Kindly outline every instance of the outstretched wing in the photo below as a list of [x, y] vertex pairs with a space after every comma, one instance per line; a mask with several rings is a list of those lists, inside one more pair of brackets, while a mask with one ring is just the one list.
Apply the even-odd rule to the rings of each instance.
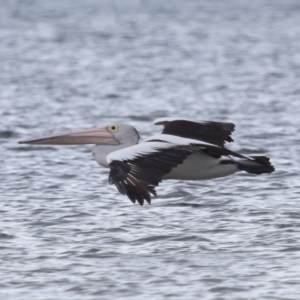
[[145, 199], [150, 205], [151, 199], [151, 194], [156, 196], [155, 188], [161, 181], [163, 176], [171, 171], [175, 167], [183, 162], [193, 151], [193, 146], [178, 146], [163, 142], [147, 142], [124, 149], [126, 152], [116, 151], [110, 154], [108, 158], [110, 170], [109, 179], [109, 184], [115, 184], [121, 194], [126, 195], [134, 203], [137, 201], [142, 207]]
[[110, 184], [115, 184], [121, 194], [125, 195], [134, 203], [137, 201], [142, 206], [145, 199], [149, 204], [151, 201], [151, 194], [156, 196], [155, 188], [161, 182], [162, 178], [174, 168], [183, 163], [184, 160], [195, 151], [202, 151], [217, 159], [223, 156], [234, 156], [240, 158], [246, 158], [241, 155], [225, 148], [203, 142], [203, 143], [194, 140], [181, 138], [169, 135], [160, 134], [153, 137], [140, 144], [112, 152], [106, 157], [110, 168], [109, 181]]
[[[106, 157], [110, 168], [109, 181], [110, 184], [115, 184], [121, 194], [126, 195], [134, 204], [136, 201], [143, 206], [145, 199], [149, 204], [151, 201], [151, 194], [156, 196], [155, 188], [161, 181], [164, 176], [179, 165], [190, 155], [195, 152], [203, 152], [209, 155], [223, 164], [232, 163], [237, 159], [236, 163], [241, 169], [253, 174], [269, 173], [273, 172], [274, 168], [266, 157], [248, 157], [227, 149], [224, 147], [211, 144], [206, 142], [202, 142], [192, 139], [182, 138], [177, 136], [164, 134], [160, 134], [148, 139], [144, 142], [133, 146], [112, 152]], [[258, 170], [257, 163], [263, 167]], [[231, 158], [227, 160], [221, 160], [225, 157]]]
[[185, 138], [194, 139], [216, 145], [224, 147], [225, 142], [233, 142], [231, 135], [235, 128], [235, 125], [232, 123], [218, 122], [213, 122], [207, 121], [199, 122], [178, 118], [159, 118], [154, 121], [154, 125], [163, 125], [164, 127], [162, 133], [165, 134], [173, 135]]

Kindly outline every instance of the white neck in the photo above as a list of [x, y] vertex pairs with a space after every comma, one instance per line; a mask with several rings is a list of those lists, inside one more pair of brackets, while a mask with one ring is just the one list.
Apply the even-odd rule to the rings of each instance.
[[129, 144], [110, 145], [97, 145], [93, 147], [92, 152], [93, 155], [98, 164], [104, 167], [109, 168], [109, 166], [106, 159], [108, 154], [117, 150], [123, 149], [133, 145], [135, 145], [131, 143], [127, 143]]

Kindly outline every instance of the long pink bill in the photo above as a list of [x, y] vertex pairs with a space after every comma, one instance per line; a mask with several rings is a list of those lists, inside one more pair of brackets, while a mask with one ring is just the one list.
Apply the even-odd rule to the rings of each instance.
[[19, 141], [19, 144], [29, 144], [52, 145], [66, 145], [87, 144], [93, 144], [112, 145], [116, 145], [120, 143], [114, 138], [113, 134], [109, 132], [106, 128], [94, 128], [92, 129], [87, 129], [87, 130], [51, 135], [43, 137]]

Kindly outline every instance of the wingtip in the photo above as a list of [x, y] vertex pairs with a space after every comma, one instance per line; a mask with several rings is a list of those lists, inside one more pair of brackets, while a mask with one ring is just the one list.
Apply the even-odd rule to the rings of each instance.
[[137, 199], [138, 202], [140, 206], [143, 206], [144, 204], [144, 200], [142, 199]]

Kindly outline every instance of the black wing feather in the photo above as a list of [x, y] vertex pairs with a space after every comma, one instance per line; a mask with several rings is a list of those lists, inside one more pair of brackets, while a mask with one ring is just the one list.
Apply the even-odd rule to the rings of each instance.
[[162, 133], [165, 134], [173, 135], [185, 138], [195, 139], [201, 141], [213, 144], [224, 147], [225, 142], [233, 142], [231, 135], [235, 128], [235, 126], [233, 123], [217, 122], [197, 122], [186, 120], [169, 120], [171, 121], [166, 120], [158, 121], [153, 124], [158, 125], [163, 125], [164, 127]]
[[224, 147], [220, 147], [212, 145], [207, 145], [199, 143], [194, 143], [190, 145], [193, 146], [194, 151], [200, 150], [206, 153], [215, 158], [220, 158], [223, 156], [231, 156], [243, 159], [248, 159], [247, 157], [240, 154], [236, 152], [230, 150]]
[[126, 195], [133, 203], [138, 202], [142, 207], [145, 199], [150, 205], [151, 201], [151, 195], [156, 196], [155, 188], [161, 181], [163, 176], [171, 171], [175, 167], [180, 164], [194, 151], [192, 146], [177, 146], [172, 148], [164, 148], [156, 149], [157, 152], [145, 155], [138, 155], [135, 159], [124, 161], [113, 161], [109, 164], [110, 168], [109, 181], [110, 184], [115, 184], [121, 194]]

